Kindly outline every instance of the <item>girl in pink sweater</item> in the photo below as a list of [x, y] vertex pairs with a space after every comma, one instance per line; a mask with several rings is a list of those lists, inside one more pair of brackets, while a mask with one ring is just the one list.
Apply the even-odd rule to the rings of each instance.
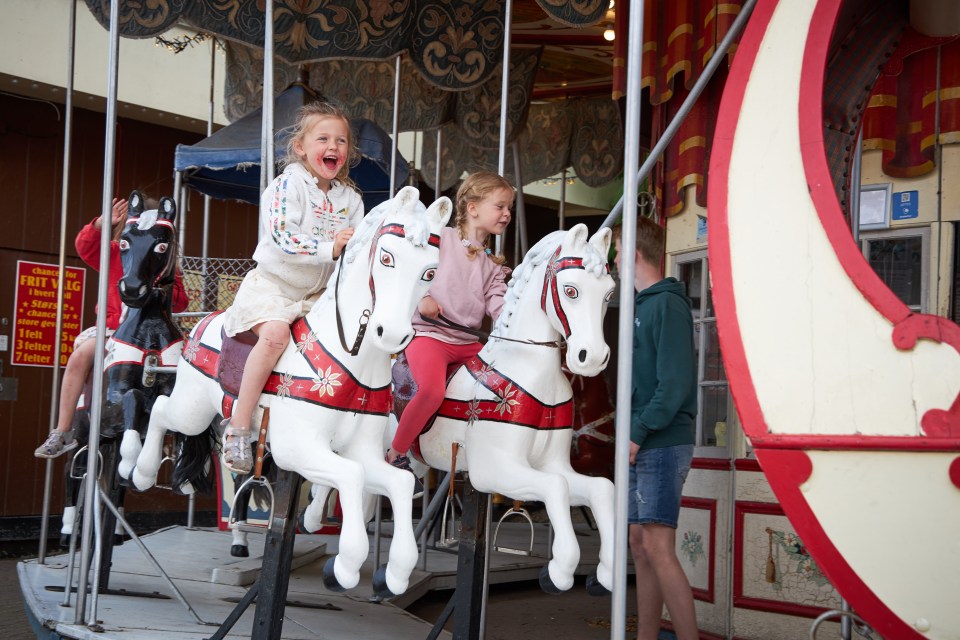
[[403, 412], [394, 439], [386, 457], [393, 466], [410, 470], [407, 453], [429, 420], [439, 408], [444, 398], [447, 373], [464, 363], [479, 352], [482, 346], [474, 335], [424, 322], [423, 318], [435, 319], [440, 315], [454, 323], [478, 329], [487, 314], [495, 321], [502, 308], [509, 269], [502, 266], [504, 257], [492, 255], [487, 245], [490, 236], [503, 234], [510, 220], [516, 190], [502, 177], [492, 172], [481, 171], [471, 175], [461, 184], [456, 197], [456, 228], [446, 227], [441, 236], [439, 267], [428, 294], [421, 301], [413, 321], [417, 334], [405, 351], [411, 374], [417, 385], [417, 391]]

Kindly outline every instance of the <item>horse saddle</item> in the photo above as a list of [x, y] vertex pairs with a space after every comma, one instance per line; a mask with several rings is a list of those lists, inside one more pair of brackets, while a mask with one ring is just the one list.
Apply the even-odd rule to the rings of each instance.
[[[396, 358], [391, 371], [394, 401], [393, 406], [393, 411], [398, 421], [406, 407], [416, 394], [418, 390], [418, 386], [411, 373], [405, 353], [401, 352]], [[420, 434], [423, 435], [431, 429], [439, 412], [439, 408], [427, 422]], [[417, 459], [425, 463], [420, 452], [419, 437], [414, 440], [412, 451]], [[459, 368], [459, 364], [448, 368], [446, 382], [448, 384]]]
[[238, 396], [245, 363], [258, 339], [256, 334], [251, 331], [242, 332], [232, 337], [226, 336], [225, 332], [221, 329], [222, 344], [217, 366], [217, 374], [222, 388], [227, 393]]

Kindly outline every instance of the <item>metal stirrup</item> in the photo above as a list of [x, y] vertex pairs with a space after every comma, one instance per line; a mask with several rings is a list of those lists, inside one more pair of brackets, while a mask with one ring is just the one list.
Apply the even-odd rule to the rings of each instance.
[[[270, 407], [264, 407], [257, 444], [255, 464], [252, 476], [243, 483], [234, 496], [231, 506], [228, 522], [228, 527], [232, 530], [237, 530], [247, 532], [261, 532], [269, 528], [274, 512], [274, 492], [270, 482], [261, 474], [266, 453], [265, 443], [269, 418]], [[269, 508], [268, 517], [265, 525], [252, 524], [246, 521], [246, 514], [242, 514], [244, 519], [237, 521], [236, 506], [240, 496], [247, 492], [251, 492], [257, 487], [262, 487], [267, 491], [269, 498]]]
[[[493, 541], [493, 546], [496, 551], [516, 555], [527, 556], [531, 556], [533, 552], [534, 538], [535, 534], [533, 521], [528, 511], [522, 507], [522, 501], [514, 499], [512, 508], [505, 512], [500, 519], [495, 530]], [[506, 519], [512, 516], [518, 516], [527, 522], [529, 526], [529, 545], [528, 549], [516, 548], [497, 545], [497, 540], [500, 529]]]

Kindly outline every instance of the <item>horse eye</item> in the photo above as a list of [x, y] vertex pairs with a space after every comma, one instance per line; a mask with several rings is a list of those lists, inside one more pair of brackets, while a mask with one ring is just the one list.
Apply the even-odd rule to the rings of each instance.
[[154, 247], [154, 252], [162, 254], [165, 253], [168, 249], [168, 243], [160, 243]]
[[126, 239], [122, 238], [121, 239], [118, 244], [121, 251], [125, 251], [129, 249], [129, 243]]
[[395, 261], [393, 256], [390, 252], [385, 249], [381, 248], [380, 253], [380, 262], [383, 266], [391, 268], [395, 268]]
[[564, 293], [568, 298], [572, 299], [576, 299], [579, 294], [577, 288], [571, 285], [565, 285], [563, 289]]
[[436, 267], [432, 267], [425, 270], [421, 278], [423, 281], [430, 282], [435, 278], [436, 272]]

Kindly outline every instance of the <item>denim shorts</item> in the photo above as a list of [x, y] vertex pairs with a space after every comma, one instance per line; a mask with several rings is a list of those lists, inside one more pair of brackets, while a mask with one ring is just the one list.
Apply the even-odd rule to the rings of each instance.
[[679, 445], [639, 451], [630, 469], [629, 484], [629, 509], [628, 520], [629, 524], [662, 524], [676, 529], [678, 521], [683, 486], [691, 465], [694, 445]]

